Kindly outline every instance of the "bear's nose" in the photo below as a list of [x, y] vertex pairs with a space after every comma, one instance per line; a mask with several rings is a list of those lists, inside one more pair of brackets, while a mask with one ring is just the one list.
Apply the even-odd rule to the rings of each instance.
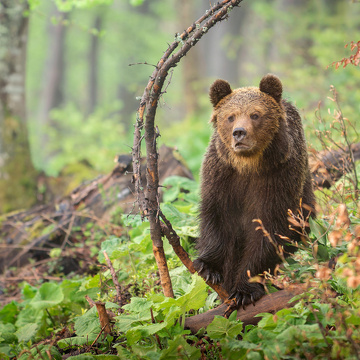
[[240, 142], [243, 138], [244, 139], [247, 133], [247, 132], [244, 128], [240, 127], [242, 128], [235, 128], [233, 131], [233, 136], [235, 140]]

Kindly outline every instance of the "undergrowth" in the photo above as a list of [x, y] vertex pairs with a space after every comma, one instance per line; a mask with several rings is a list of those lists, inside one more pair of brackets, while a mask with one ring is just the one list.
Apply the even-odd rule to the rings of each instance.
[[[291, 260], [280, 269], [277, 280], [284, 284], [301, 283], [306, 285], [305, 293], [297, 298], [297, 302], [293, 307], [281, 310], [275, 314], [261, 314], [261, 319], [257, 326], [247, 325], [245, 329], [234, 313], [227, 319], [217, 316], [206, 330], [194, 335], [184, 328], [184, 318], [206, 311], [219, 303], [216, 296], [199, 276], [189, 273], [174, 255], [169, 245], [164, 244], [176, 299], [164, 297], [161, 292], [153, 259], [152, 246], [147, 223], [142, 223], [137, 216], [123, 217], [123, 225], [129, 227], [128, 237], [110, 237], [102, 243], [97, 260], [105, 265], [104, 250], [109, 255], [123, 290], [130, 284], [131, 301], [121, 307], [114, 301], [116, 294], [109, 269], [101, 270], [97, 275], [80, 278], [65, 279], [61, 282], [47, 281], [37, 288], [26, 283], [22, 283], [22, 301], [13, 301], [4, 306], [0, 312], [0, 356], [4, 359], [61, 359], [63, 354], [73, 354], [72, 359], [240, 359], [357, 359], [359, 355], [360, 326], [360, 257], [359, 253], [360, 237], [360, 221], [357, 205], [350, 196], [350, 201], [340, 205], [333, 200], [331, 213], [325, 214], [310, 223], [309, 246], [301, 248]], [[176, 177], [166, 179], [162, 209], [181, 237], [184, 248], [194, 257], [192, 239], [197, 236], [196, 218], [198, 199], [198, 184], [192, 180]], [[100, 300], [106, 303], [106, 308], [114, 313], [112, 332], [104, 338], [102, 334], [96, 307], [89, 308], [85, 299], [86, 295], [95, 301]], [[328, 260], [337, 256], [336, 270], [329, 269]]]

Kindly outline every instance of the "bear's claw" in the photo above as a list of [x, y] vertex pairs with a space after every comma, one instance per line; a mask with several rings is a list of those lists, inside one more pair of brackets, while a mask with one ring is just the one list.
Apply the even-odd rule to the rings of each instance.
[[198, 273], [200, 276], [204, 278], [206, 282], [210, 282], [213, 284], [218, 284], [222, 282], [222, 277], [220, 273], [212, 269], [203, 261], [199, 259], [196, 259], [193, 264], [195, 269]]
[[233, 291], [229, 297], [229, 299], [235, 299], [236, 303], [240, 308], [240, 306], [245, 310], [246, 305], [253, 304], [254, 307], [256, 302], [257, 301], [266, 293], [261, 285], [258, 286], [249, 288], [245, 291], [237, 289], [238, 290]]

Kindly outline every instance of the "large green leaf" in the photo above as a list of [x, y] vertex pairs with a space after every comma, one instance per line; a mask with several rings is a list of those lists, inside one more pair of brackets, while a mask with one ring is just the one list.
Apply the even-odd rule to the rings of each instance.
[[0, 311], [0, 322], [7, 323], [12, 322], [10, 323], [15, 323], [15, 318], [19, 311], [18, 306], [13, 300], [12, 302], [5, 305]]
[[87, 337], [91, 335], [97, 334], [101, 331], [99, 319], [97, 313], [96, 307], [95, 306], [90, 309], [83, 315], [79, 317], [75, 318], [74, 325], [75, 330], [77, 335], [80, 336]]
[[[136, 325], [141, 322], [151, 321], [151, 315], [150, 311], [148, 311], [141, 314], [134, 314], [128, 315], [126, 314], [122, 314], [116, 317], [116, 323], [115, 325], [117, 329], [121, 332], [126, 332], [131, 329], [134, 325]], [[155, 312], [154, 316], [157, 314]]]
[[153, 301], [146, 299], [147, 298], [132, 297], [131, 300], [130, 304], [127, 304], [122, 307], [125, 310], [130, 312], [141, 313], [148, 310], [154, 305]]
[[141, 325], [134, 327], [130, 329], [126, 332], [127, 344], [132, 345], [139, 341], [140, 339], [145, 338], [156, 333], [167, 326], [167, 324], [164, 320], [164, 322], [147, 325]]
[[166, 298], [162, 303], [154, 305], [157, 309], [168, 309], [174, 306], [179, 307], [181, 312], [186, 312], [190, 310], [196, 310], [204, 306], [206, 299], [208, 295], [206, 289], [207, 286], [205, 282], [201, 277], [196, 274], [192, 274], [192, 282], [189, 288], [189, 291], [184, 295], [176, 299], [170, 298]]
[[[138, 323], [142, 322], [146, 322], [151, 320], [151, 309], [154, 304], [151, 300], [143, 298], [133, 297], [130, 304], [127, 304], [122, 307], [125, 311], [131, 313], [129, 314], [125, 313], [120, 315], [116, 317], [116, 328], [121, 332], [126, 332], [131, 329], [134, 325], [138, 325]], [[157, 315], [157, 311], [153, 309], [153, 316], [156, 317]]]
[[240, 334], [243, 328], [243, 326], [241, 322], [236, 321], [232, 321], [221, 316], [215, 316], [213, 321], [209, 324], [207, 328], [207, 332], [210, 338], [215, 339], [221, 339], [227, 337], [233, 338]]
[[37, 310], [53, 307], [53, 306], [57, 305], [63, 301], [64, 297], [61, 287], [55, 283], [50, 282], [42, 284], [35, 296], [33, 298], [30, 303], [31, 307]]
[[4, 344], [12, 344], [16, 343], [17, 339], [15, 332], [16, 329], [14, 325], [10, 323], [5, 323], [7, 324], [0, 323], [0, 340], [1, 346], [4, 346]]
[[170, 176], [164, 180], [162, 185], [166, 187], [163, 192], [164, 192], [164, 202], [172, 202], [179, 198], [184, 198], [189, 201], [198, 203], [199, 189], [199, 184], [193, 180], [184, 177], [176, 176]]
[[38, 329], [38, 324], [34, 323], [29, 323], [21, 327], [17, 330], [15, 334], [17, 337], [19, 342], [26, 342], [35, 337], [36, 334]]
[[113, 236], [106, 240], [101, 243], [101, 249], [98, 256], [98, 261], [101, 263], [105, 263], [105, 257], [103, 252], [106, 251], [106, 252], [110, 259], [112, 259], [113, 252], [117, 251], [119, 248], [122, 242], [120, 238]]

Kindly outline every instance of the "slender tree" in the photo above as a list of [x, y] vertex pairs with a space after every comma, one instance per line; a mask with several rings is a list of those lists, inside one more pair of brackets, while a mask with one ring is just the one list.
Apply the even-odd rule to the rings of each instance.
[[46, 130], [49, 126], [50, 122], [50, 118], [49, 114], [52, 109], [61, 106], [64, 101], [64, 94], [65, 64], [65, 53], [66, 51], [65, 42], [67, 27], [62, 23], [68, 19], [68, 14], [60, 11], [53, 5], [51, 17], [58, 19], [58, 23], [54, 26], [49, 16], [47, 27], [48, 39], [46, 49], [46, 58], [43, 69], [43, 76], [41, 80], [41, 84], [39, 104], [39, 109], [35, 120], [37, 128], [37, 137], [38, 141], [36, 149], [40, 153], [42, 163], [48, 163], [51, 159], [49, 155], [46, 151], [41, 153], [39, 150], [48, 148], [49, 142], [48, 135]]
[[32, 164], [30, 150], [26, 120], [25, 91], [25, 66], [28, 25], [28, 18], [23, 15], [28, 8], [27, 1], [23, 0], [0, 0], [0, 25], [1, 29], [0, 46], [0, 213], [32, 205], [36, 199], [36, 172]]
[[[87, 113], [90, 114], [93, 112], [98, 104], [98, 90], [99, 82], [98, 76], [99, 54], [100, 56], [99, 49], [99, 36], [91, 34], [90, 42], [89, 57], [89, 67], [88, 98]], [[95, 16], [93, 28], [101, 31], [102, 23], [102, 17], [101, 13], [97, 13]]]

